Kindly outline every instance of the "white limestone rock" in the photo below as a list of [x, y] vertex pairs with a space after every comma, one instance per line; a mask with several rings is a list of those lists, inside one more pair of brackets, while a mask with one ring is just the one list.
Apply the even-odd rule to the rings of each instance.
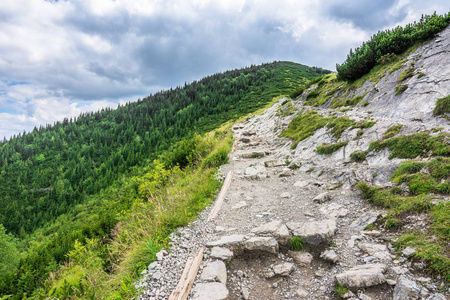
[[386, 280], [383, 274], [386, 269], [386, 265], [382, 264], [368, 264], [364, 265], [360, 265], [352, 268], [342, 273], [336, 275], [336, 280], [343, 286], [350, 288], [364, 288], [373, 286], [385, 283]]

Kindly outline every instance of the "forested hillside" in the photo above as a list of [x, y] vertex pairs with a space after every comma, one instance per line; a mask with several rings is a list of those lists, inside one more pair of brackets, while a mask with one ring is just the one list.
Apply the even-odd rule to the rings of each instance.
[[[127, 218], [126, 214], [143, 194], [141, 189], [148, 175], [157, 166], [168, 172], [177, 165], [183, 170], [187, 166], [194, 167], [207, 158], [214, 147], [207, 151], [197, 149], [198, 144], [209, 144], [199, 136], [220, 127], [225, 122], [236, 119], [265, 106], [278, 96], [290, 94], [313, 78], [329, 71], [287, 62], [277, 62], [213, 75], [184, 86], [156, 93], [145, 98], [114, 109], [107, 109], [94, 113], [83, 114], [76, 118], [38, 128], [0, 143], [0, 252], [0, 295], [13, 295], [13, 299], [21, 299], [24, 295], [45, 297], [55, 283], [47, 277], [58, 269], [60, 264], [75, 256], [76, 251], [93, 243], [98, 251], [99, 265], [104, 272], [114, 273], [113, 260], [106, 253], [106, 248], [112, 241], [112, 230], [118, 222]], [[52, 290], [60, 292], [67, 288], [67, 296], [73, 294], [75, 289], [63, 284]], [[175, 222], [164, 230], [161, 237], [183, 223]], [[203, 168], [217, 167], [213, 157]], [[194, 148], [203, 153], [196, 155], [191, 154]], [[138, 263], [131, 268], [135, 271], [140, 268]], [[131, 282], [129, 278], [124, 286], [129, 286]], [[151, 163], [156, 157], [160, 163]]]

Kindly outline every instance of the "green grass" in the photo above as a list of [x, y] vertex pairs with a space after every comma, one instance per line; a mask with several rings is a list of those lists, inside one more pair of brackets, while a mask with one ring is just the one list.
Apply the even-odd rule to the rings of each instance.
[[450, 113], [450, 94], [449, 96], [442, 98], [437, 99], [437, 101], [435, 107], [433, 111], [433, 114], [437, 116], [438, 115], [442, 115], [448, 113]]
[[367, 225], [367, 226], [363, 229], [367, 231], [371, 231], [378, 230], [379, 229], [377, 225], [373, 223], [371, 223]]
[[343, 131], [355, 125], [354, 121], [346, 117], [335, 118], [329, 117], [331, 118], [324, 117], [315, 111], [310, 111], [299, 115], [292, 120], [288, 128], [282, 132], [281, 136], [290, 138], [295, 141], [292, 146], [293, 150], [297, 145], [298, 143], [307, 138], [313, 135], [315, 131], [326, 126], [328, 127], [330, 131], [334, 138], [338, 139], [342, 136]]
[[389, 158], [391, 159], [395, 157], [402, 158], [415, 158], [420, 155], [425, 156], [450, 156], [450, 134], [446, 133], [441, 133], [437, 136], [432, 136], [426, 132], [421, 132], [411, 135], [394, 137], [383, 141], [375, 141], [370, 144], [369, 151], [373, 150], [380, 151], [385, 148], [388, 148], [391, 152]]
[[318, 153], [319, 154], [323, 155], [324, 154], [330, 154], [335, 152], [338, 150], [342, 147], [347, 145], [349, 143], [345, 141], [343, 142], [342, 142], [331, 144], [322, 145], [317, 147], [316, 149]]
[[348, 128], [350, 128], [355, 125], [354, 121], [346, 117], [341, 117], [337, 118], [331, 118], [331, 120], [327, 125], [327, 127], [331, 130], [331, 134], [332, 134], [334, 138], [339, 139], [344, 131]]
[[396, 92], [395, 93], [396, 96], [402, 94], [408, 87], [408, 85], [404, 84], [400, 84], [396, 86], [395, 89]]
[[358, 139], [364, 134], [364, 130], [358, 130], [357, 133], [356, 139]]
[[404, 81], [409, 78], [413, 76], [414, 76], [415, 68], [412, 66], [406, 69], [407, 70], [402, 71], [399, 77], [399, 81]]
[[[388, 215], [384, 219], [384, 227], [387, 229], [397, 228], [402, 233], [397, 242], [393, 243], [395, 247], [402, 249], [408, 246], [414, 247], [418, 250], [412, 255], [418, 260], [427, 262], [430, 270], [442, 276], [445, 280], [450, 281], [450, 202], [443, 202], [437, 205], [432, 204], [432, 197], [424, 195], [410, 196], [407, 197], [398, 195], [399, 189], [395, 187], [387, 190], [370, 186], [362, 182], [358, 186], [363, 198], [367, 200], [374, 205], [389, 209]], [[429, 176], [432, 178], [447, 178], [447, 183], [449, 174], [449, 158], [436, 158], [429, 162], [407, 162], [402, 164], [394, 173], [391, 179], [399, 185], [402, 181], [402, 176], [419, 175]], [[429, 228], [424, 228], [419, 232], [408, 232], [403, 230], [401, 226], [407, 220], [406, 216], [418, 213], [427, 213], [432, 221]], [[419, 172], [425, 168], [429, 170], [430, 175]], [[426, 189], [428, 188], [426, 181], [422, 181], [421, 186]]]
[[392, 137], [398, 134], [403, 126], [404, 125], [398, 124], [400, 125], [396, 125], [392, 126], [389, 128], [388, 129], [383, 136], [383, 139], [387, 139]]
[[285, 100], [279, 108], [278, 107], [277, 115], [280, 116], [285, 117], [294, 114], [295, 110], [296, 110], [295, 108], [289, 100]]
[[361, 121], [357, 123], [352, 127], [352, 129], [354, 128], [358, 128], [362, 129], [369, 128], [373, 127], [376, 123], [375, 121]]
[[308, 100], [316, 98], [319, 96], [319, 92], [315, 90], [314, 90], [309, 93], [308, 94], [306, 98], [306, 100]]
[[303, 86], [301, 86], [297, 88], [290, 93], [289, 96], [291, 99], [295, 99], [299, 96], [302, 95], [305, 89], [305, 87]]
[[336, 282], [335, 287], [334, 287], [336, 295], [340, 298], [343, 299], [343, 297], [349, 290], [349, 289], [343, 286]]
[[328, 122], [328, 118], [325, 118], [316, 112], [314, 111], [309, 111], [294, 118], [289, 125], [288, 129], [284, 130], [281, 135], [282, 136], [291, 138], [295, 141], [291, 148], [295, 148], [299, 142], [313, 135], [315, 131], [319, 129], [324, 127]]
[[350, 159], [351, 157], [352, 161], [358, 162], [362, 162], [362, 161], [366, 160], [366, 156], [367, 152], [365, 151], [355, 151], [350, 154]]
[[302, 250], [304, 246], [304, 242], [303, 238], [302, 238], [298, 236], [293, 236], [295, 237], [290, 238], [288, 244], [289, 249], [293, 251], [298, 251]]
[[396, 195], [395, 189], [393, 193], [392, 190], [383, 190], [380, 188], [370, 186], [364, 183], [359, 183], [357, 186], [361, 192], [363, 198], [367, 200], [374, 205], [390, 209], [389, 215], [394, 216], [400, 215], [409, 212], [409, 213], [414, 212], [415, 213], [428, 211], [432, 206], [430, 197], [422, 195], [410, 197], [404, 197]]
[[355, 106], [365, 97], [368, 92], [367, 91], [362, 95], [356, 96], [352, 98], [337, 98], [333, 99], [331, 104], [330, 108], [335, 108], [345, 106]]
[[406, 162], [399, 166], [390, 179], [398, 185], [405, 183], [409, 186], [409, 192], [416, 195], [423, 194], [435, 193], [444, 194], [450, 194], [450, 186], [448, 180], [450, 177], [450, 158], [439, 157], [427, 162]]

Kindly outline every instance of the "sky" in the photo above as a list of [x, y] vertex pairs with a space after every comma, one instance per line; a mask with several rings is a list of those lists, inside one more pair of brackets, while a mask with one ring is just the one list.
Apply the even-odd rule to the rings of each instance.
[[344, 61], [350, 48], [355, 48], [378, 31], [413, 22], [423, 14], [450, 12], [450, 3], [446, 0], [276, 0], [61, 0], [0, 0], [0, 139], [66, 118], [76, 116], [85, 111], [94, 111], [108, 106], [115, 108], [119, 104], [137, 100], [157, 91], [182, 85], [215, 73], [276, 60], [285, 60], [335, 70], [335, 65]]

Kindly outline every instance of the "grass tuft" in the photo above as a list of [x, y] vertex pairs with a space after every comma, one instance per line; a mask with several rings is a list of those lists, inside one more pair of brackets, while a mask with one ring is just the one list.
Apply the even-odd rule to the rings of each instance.
[[298, 251], [302, 250], [304, 245], [304, 241], [303, 238], [299, 237], [300, 236], [295, 236], [290, 239], [288, 245], [290, 250], [294, 251]]
[[433, 113], [435, 116], [440, 115], [447, 114], [445, 113], [450, 113], [450, 94], [449, 96], [442, 98], [437, 99], [437, 100]]
[[388, 139], [384, 141], [375, 141], [370, 144], [368, 151], [374, 150], [379, 151], [387, 147], [391, 152], [389, 159], [396, 157], [401, 158], [415, 158], [420, 155], [429, 156], [450, 156], [450, 133], [441, 133], [437, 136], [432, 136], [426, 132], [418, 133], [406, 136], [400, 136]]
[[322, 145], [317, 147], [316, 149], [318, 153], [319, 154], [323, 155], [324, 154], [330, 154], [335, 152], [338, 150], [342, 147], [347, 145], [349, 143], [345, 141], [343, 142], [342, 142], [331, 144]]
[[357, 162], [361, 162], [365, 160], [367, 152], [365, 151], [356, 151], [350, 154], [350, 156], [351, 160]]
[[387, 139], [392, 137], [398, 134], [403, 126], [404, 125], [398, 124], [400, 125], [396, 125], [392, 126], [389, 128], [388, 129], [383, 136], [383, 139]]
[[396, 86], [395, 89], [396, 92], [395, 93], [396, 96], [402, 94], [408, 87], [408, 85], [404, 84], [400, 84]]
[[336, 282], [335, 287], [334, 287], [336, 295], [341, 299], [343, 299], [343, 297], [349, 290], [348, 288], [343, 286]]
[[404, 81], [409, 78], [413, 76], [415, 71], [415, 68], [413, 67], [409, 67], [409, 68], [401, 72], [400, 76], [399, 77], [399, 81]]

